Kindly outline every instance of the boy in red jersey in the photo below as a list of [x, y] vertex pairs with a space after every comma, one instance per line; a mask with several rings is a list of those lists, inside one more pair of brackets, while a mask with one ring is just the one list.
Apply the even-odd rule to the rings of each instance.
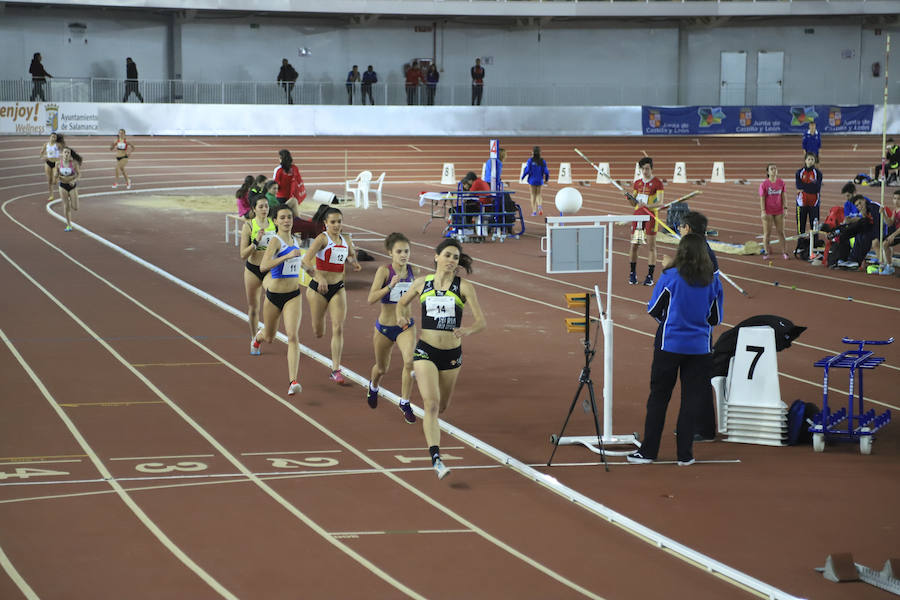
[[656, 248], [656, 236], [658, 229], [658, 223], [657, 219], [659, 208], [663, 202], [663, 185], [660, 179], [654, 177], [652, 173], [653, 163], [652, 158], [644, 156], [638, 163], [641, 170], [641, 177], [633, 182], [633, 198], [627, 198], [634, 204], [635, 210], [634, 215], [651, 214], [651, 219], [647, 222], [633, 224], [630, 252], [630, 267], [629, 284], [637, 285], [636, 268], [639, 246], [646, 243], [648, 247], [648, 273], [642, 284], [646, 286], [652, 286], [657, 257]]

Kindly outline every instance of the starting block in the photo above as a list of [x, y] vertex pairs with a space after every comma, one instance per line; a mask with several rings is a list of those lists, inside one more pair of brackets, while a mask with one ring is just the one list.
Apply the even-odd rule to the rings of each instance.
[[597, 172], [596, 183], [601, 184], [607, 184], [611, 183], [610, 172], [610, 163], [598, 163], [597, 168]]
[[725, 161], [718, 161], [713, 163], [712, 171], [710, 181], [714, 183], [725, 183]]
[[440, 183], [443, 185], [453, 185], [457, 183], [455, 176], [455, 168], [454, 163], [444, 163], [443, 165], [441, 179]]
[[687, 183], [686, 174], [686, 162], [676, 162], [675, 165], [672, 182], [675, 183]]
[[571, 169], [571, 163], [560, 163], [557, 184], [572, 184]]
[[876, 570], [855, 562], [852, 553], [831, 554], [827, 557], [825, 566], [814, 569], [822, 573], [824, 578], [833, 582], [851, 582], [860, 581], [896, 595], [900, 595], [900, 581], [897, 577], [897, 567], [900, 567], [900, 559], [891, 558], [886, 561], [881, 571]]

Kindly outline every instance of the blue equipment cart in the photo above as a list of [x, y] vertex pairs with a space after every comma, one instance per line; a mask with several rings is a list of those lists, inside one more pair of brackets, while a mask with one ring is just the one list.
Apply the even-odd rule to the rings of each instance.
[[[842, 343], [858, 345], [856, 349], [820, 359], [813, 364], [824, 369], [823, 384], [823, 404], [821, 413], [815, 417], [808, 430], [813, 434], [813, 447], [816, 452], [824, 451], [826, 439], [836, 441], [854, 442], [859, 441], [861, 454], [871, 454], [873, 434], [888, 423], [892, 417], [889, 409], [878, 416], [873, 408], [866, 412], [863, 405], [863, 369], [873, 369], [884, 361], [884, 357], [874, 356], [873, 352], [863, 348], [867, 345], [887, 345], [894, 341], [893, 337], [886, 340], [857, 340], [844, 337]], [[848, 406], [832, 412], [828, 404], [829, 372], [831, 368], [844, 368], [849, 370]], [[855, 394], [855, 382], [859, 390]], [[854, 397], [858, 401], [854, 407]]]

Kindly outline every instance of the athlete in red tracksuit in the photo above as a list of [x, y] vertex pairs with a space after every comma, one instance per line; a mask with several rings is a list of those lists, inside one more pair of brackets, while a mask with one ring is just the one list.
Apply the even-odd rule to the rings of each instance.
[[[806, 230], [806, 221], [813, 230], [820, 217], [820, 195], [823, 178], [822, 172], [815, 167], [816, 159], [815, 155], [807, 153], [805, 159], [805, 165], [795, 173], [796, 186], [799, 191], [797, 198], [797, 220], [798, 234], [803, 234]], [[814, 248], [810, 248], [810, 255], [814, 255]], [[814, 235], [814, 244], [818, 238]]]

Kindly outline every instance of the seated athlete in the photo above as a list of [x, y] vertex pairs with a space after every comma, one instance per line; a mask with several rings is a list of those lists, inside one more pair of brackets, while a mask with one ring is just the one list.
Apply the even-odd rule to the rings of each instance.
[[323, 212], [322, 218], [325, 224], [325, 231], [315, 238], [303, 257], [302, 266], [312, 278], [307, 289], [306, 296], [309, 304], [314, 334], [318, 339], [324, 335], [326, 310], [330, 317], [332, 329], [331, 348], [332, 367], [330, 379], [338, 385], [346, 385], [346, 381], [341, 372], [340, 363], [343, 347], [343, 325], [347, 311], [346, 292], [344, 286], [344, 263], [349, 261], [356, 272], [361, 270], [352, 241], [342, 235], [342, 213], [338, 208], [330, 207]]
[[414, 424], [416, 420], [409, 402], [412, 386], [413, 354], [416, 338], [416, 332], [413, 320], [404, 327], [397, 324], [396, 309], [397, 302], [409, 289], [417, 271], [409, 262], [410, 252], [410, 244], [408, 238], [401, 233], [391, 233], [385, 240], [385, 247], [391, 256], [391, 264], [379, 266], [375, 274], [368, 298], [370, 304], [381, 303], [380, 315], [376, 320], [373, 341], [375, 356], [375, 364], [372, 368], [367, 394], [368, 405], [373, 409], [377, 407], [379, 386], [390, 365], [391, 351], [395, 344], [399, 347], [403, 358], [403, 366], [401, 376], [401, 394], [400, 407], [407, 423]]

